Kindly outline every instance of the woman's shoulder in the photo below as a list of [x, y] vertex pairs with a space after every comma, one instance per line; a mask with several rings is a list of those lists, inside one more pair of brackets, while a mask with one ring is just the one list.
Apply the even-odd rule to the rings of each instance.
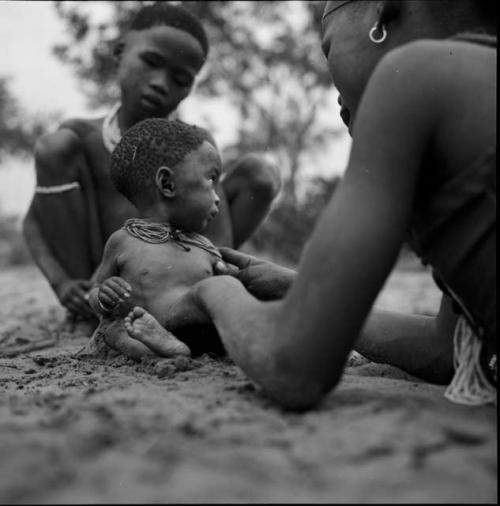
[[470, 65], [471, 60], [482, 60], [495, 61], [496, 67], [496, 48], [490, 45], [473, 42], [466, 37], [457, 36], [456, 38], [438, 39], [420, 39], [408, 42], [388, 52], [380, 61], [379, 66], [386, 67], [391, 67], [396, 66], [400, 68], [410, 67], [416, 70], [431, 69], [437, 73], [441, 74], [449, 72], [450, 68], [463, 69], [462, 63], [465, 58]]
[[440, 40], [432, 39], [421, 39], [409, 42], [390, 51], [380, 60], [370, 81], [378, 81], [390, 84], [393, 90], [399, 87], [408, 92], [412, 89], [417, 90], [427, 99], [431, 96], [437, 98], [450, 93], [454, 90], [459, 93], [466, 87], [468, 82], [477, 87], [482, 80], [486, 86], [490, 86], [496, 76], [496, 50], [491, 48], [459, 40], [449, 39]]

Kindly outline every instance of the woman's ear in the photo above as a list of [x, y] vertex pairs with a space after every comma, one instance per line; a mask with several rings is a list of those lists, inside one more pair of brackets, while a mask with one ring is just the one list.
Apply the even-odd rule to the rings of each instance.
[[380, 2], [377, 8], [378, 22], [381, 27], [383, 25], [388, 26], [392, 22], [400, 17], [402, 12], [403, 4], [406, 2], [401, 2], [401, 0], [385, 0]]
[[157, 171], [155, 181], [156, 185], [159, 190], [165, 197], [170, 198], [175, 197], [176, 193], [176, 189], [174, 179], [175, 174], [173, 170], [166, 166], [161, 166]]

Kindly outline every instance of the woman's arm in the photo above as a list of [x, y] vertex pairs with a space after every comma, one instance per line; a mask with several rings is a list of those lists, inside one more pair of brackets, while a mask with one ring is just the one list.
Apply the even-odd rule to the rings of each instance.
[[234, 280], [213, 278], [212, 290], [208, 282], [199, 292], [202, 302], [212, 318], [230, 355], [240, 367], [282, 405], [298, 409], [312, 406], [339, 381], [349, 352], [353, 347], [375, 299], [395, 261], [408, 227], [418, 176], [440, 114], [440, 76], [429, 74], [429, 52], [412, 45], [391, 53], [380, 63], [367, 87], [354, 124], [354, 142], [346, 174], [316, 226], [299, 268], [299, 274], [283, 302], [263, 303], [253, 298]]
[[307, 390], [315, 393], [316, 400], [339, 381], [348, 355], [386, 278], [393, 266], [408, 228], [418, 176], [435, 129], [440, 110], [437, 101], [433, 76], [429, 76], [428, 52], [415, 47], [394, 51], [380, 63], [366, 89], [355, 120], [352, 151], [346, 173], [336, 192], [319, 221], [299, 269], [299, 275], [279, 311], [275, 337], [278, 347], [276, 368], [303, 379], [309, 386]]
[[[373, 308], [355, 344], [354, 349], [372, 361], [379, 363], [387, 363], [398, 367], [411, 374], [431, 382], [443, 384], [450, 382], [453, 371], [453, 337], [457, 316], [452, 310], [450, 298], [443, 296], [439, 312], [437, 317], [417, 314], [410, 314]], [[221, 252], [225, 260], [238, 269], [232, 275], [242, 282], [245, 287], [252, 295], [261, 300], [274, 300], [282, 298], [289, 289], [297, 275], [295, 271], [229, 248], [221, 248]], [[220, 269], [219, 274], [227, 274], [227, 267]], [[410, 348], [413, 353], [407, 353]]]

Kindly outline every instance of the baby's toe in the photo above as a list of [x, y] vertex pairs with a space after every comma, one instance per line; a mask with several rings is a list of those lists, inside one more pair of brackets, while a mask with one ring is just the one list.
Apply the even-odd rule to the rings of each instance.
[[131, 314], [133, 318], [139, 318], [143, 316], [147, 312], [142, 308], [143, 307], [135, 306], [132, 311]]
[[128, 332], [131, 337], [137, 338], [141, 337], [142, 334], [141, 329], [131, 324], [130, 329], [128, 327], [127, 330]]

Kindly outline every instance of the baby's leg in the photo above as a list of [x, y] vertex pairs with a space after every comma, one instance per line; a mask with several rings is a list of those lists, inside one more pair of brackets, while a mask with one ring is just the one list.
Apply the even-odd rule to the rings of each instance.
[[103, 337], [106, 344], [112, 348], [133, 359], [139, 359], [145, 357], [157, 355], [151, 349], [144, 344], [130, 337], [127, 331], [125, 322], [122, 318], [117, 320], [114, 320], [107, 324], [103, 330]]
[[159, 322], [149, 313], [140, 307], [135, 307], [125, 319], [125, 327], [128, 334], [138, 345], [146, 346], [157, 354], [164, 357], [185, 356], [190, 356], [191, 352], [187, 345], [180, 341], [171, 333], [161, 326]]
[[166, 312], [162, 323], [164, 327], [175, 331], [176, 329], [188, 326], [210, 324], [211, 320], [207, 312], [200, 307], [198, 299], [195, 292], [195, 285], [180, 297], [175, 303], [170, 306]]

